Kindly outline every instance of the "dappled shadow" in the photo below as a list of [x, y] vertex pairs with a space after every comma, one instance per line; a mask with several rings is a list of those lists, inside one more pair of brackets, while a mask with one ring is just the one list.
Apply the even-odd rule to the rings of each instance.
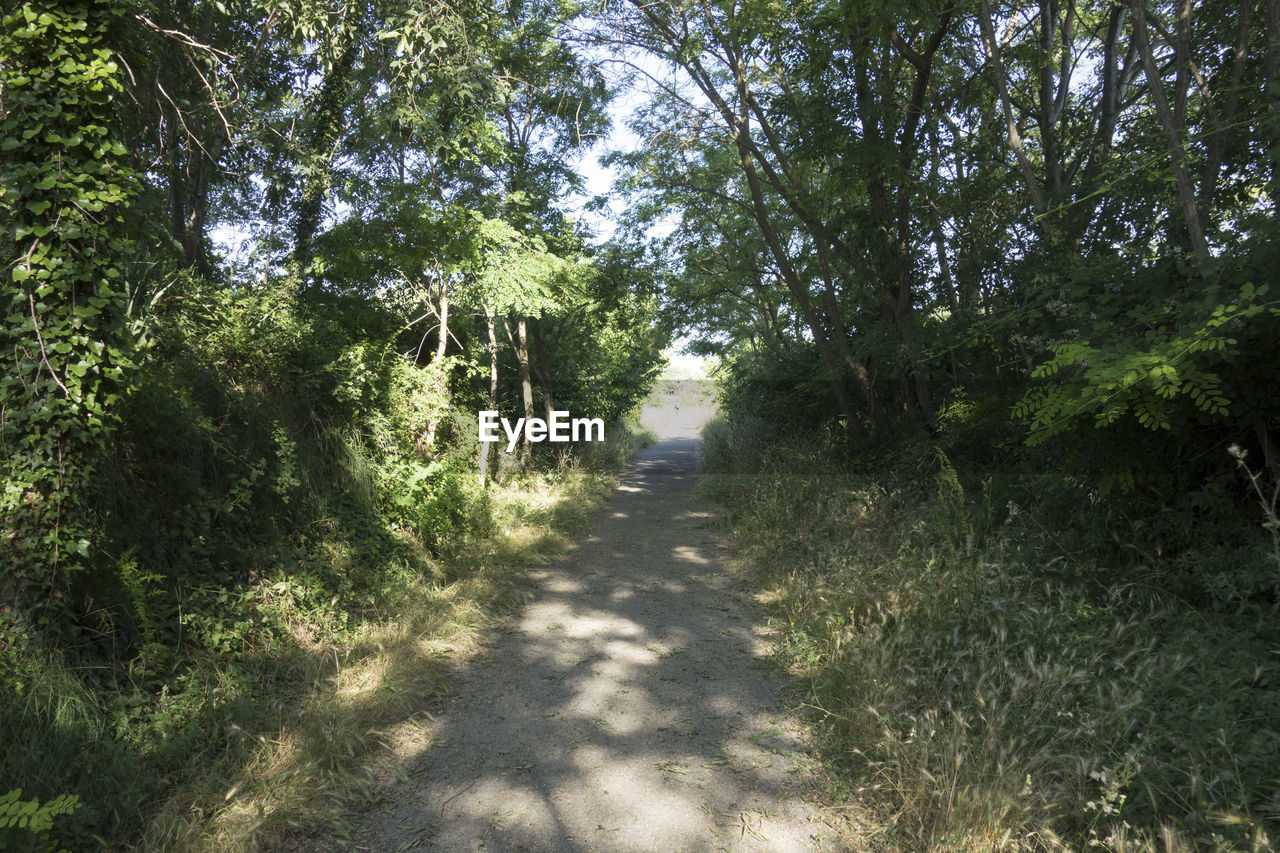
[[709, 515], [693, 505], [689, 489], [697, 464], [697, 441], [672, 439], [649, 449], [633, 466], [592, 536], [558, 562], [532, 574], [540, 589], [486, 662], [471, 670], [459, 696], [433, 726], [430, 746], [406, 761], [414, 780], [395, 789], [387, 806], [371, 815], [352, 844], [357, 849], [398, 850], [796, 850], [813, 849], [822, 828], [794, 795], [801, 745], [784, 720], [775, 685], [757, 664], [758, 643], [745, 613], [749, 607], [719, 564], [715, 540], [705, 527]]

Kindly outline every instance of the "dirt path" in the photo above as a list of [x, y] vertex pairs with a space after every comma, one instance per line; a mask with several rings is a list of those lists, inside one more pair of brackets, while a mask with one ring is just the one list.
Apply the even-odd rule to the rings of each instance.
[[788, 851], [822, 850], [833, 832], [801, 798], [807, 786], [802, 746], [778, 696], [778, 684], [760, 665], [761, 645], [749, 621], [750, 602], [728, 576], [707, 523], [711, 515], [690, 494], [698, 442], [689, 438], [664, 440], [646, 450], [633, 466], [590, 536], [559, 561], [532, 574], [538, 590], [487, 661], [468, 673], [458, 695], [431, 727], [431, 746], [408, 768], [412, 779], [393, 790], [389, 804], [367, 817], [347, 849], [382, 851], [438, 850], [453, 851]]

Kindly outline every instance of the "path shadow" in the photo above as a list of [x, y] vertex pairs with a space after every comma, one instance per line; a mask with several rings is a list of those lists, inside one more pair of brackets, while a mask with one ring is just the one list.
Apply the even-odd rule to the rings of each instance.
[[539, 589], [485, 662], [471, 668], [458, 695], [433, 725], [430, 746], [406, 765], [412, 780], [394, 791], [386, 808], [370, 816], [350, 845], [356, 849], [389, 850], [613, 851], [814, 850], [812, 814], [797, 797], [804, 761], [799, 740], [786, 721], [776, 684], [760, 663], [760, 643], [749, 621], [750, 603], [727, 574], [707, 525], [711, 518], [690, 494], [698, 462], [697, 439], [669, 439], [651, 447], [633, 465], [592, 533], [556, 563], [530, 573]]

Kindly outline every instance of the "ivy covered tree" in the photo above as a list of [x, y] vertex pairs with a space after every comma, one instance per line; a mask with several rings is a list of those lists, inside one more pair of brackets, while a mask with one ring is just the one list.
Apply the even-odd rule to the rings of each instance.
[[0, 558], [16, 569], [2, 580], [5, 599], [24, 617], [34, 613], [48, 619], [64, 595], [68, 577], [90, 553], [92, 533], [83, 500], [96, 458], [110, 439], [116, 420], [116, 406], [131, 380], [133, 338], [124, 268], [132, 247], [125, 214], [137, 190], [119, 119], [125, 73], [111, 44], [126, 8], [110, 0], [47, 3], [33, 0], [4, 15], [0, 36], [0, 82], [4, 112], [0, 124], [0, 219], [4, 224], [0, 255], [6, 258], [3, 336], [4, 369], [0, 376], [0, 444], [7, 464], [0, 514], [7, 534], [0, 543]]

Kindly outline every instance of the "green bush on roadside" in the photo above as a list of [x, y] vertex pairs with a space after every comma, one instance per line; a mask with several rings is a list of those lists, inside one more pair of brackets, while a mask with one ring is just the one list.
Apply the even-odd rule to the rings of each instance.
[[[154, 343], [132, 395], [119, 404], [120, 424], [85, 503], [98, 538], [94, 562], [76, 576], [59, 634], [38, 634], [0, 619], [0, 720], [20, 736], [0, 752], [0, 779], [20, 781], [26, 794], [45, 804], [66, 793], [79, 801], [40, 837], [73, 850], [140, 845], [144, 849], [212, 849], [253, 844], [299, 827], [343, 819], [374, 790], [364, 762], [378, 748], [381, 727], [400, 722], [440, 691], [450, 655], [468, 655], [492, 615], [518, 599], [510, 566], [551, 551], [601, 493], [627, 452], [628, 430], [611, 430], [611, 441], [583, 456], [582, 467], [567, 463], [484, 489], [476, 481], [474, 417], [433, 391], [425, 370], [397, 357], [390, 343], [399, 326], [370, 303], [356, 300], [336, 311], [325, 296], [304, 304], [267, 290], [230, 289], [182, 276], [149, 326]], [[424, 456], [418, 443], [432, 418], [438, 421], [434, 453]], [[363, 671], [377, 690], [355, 691], [345, 679]]]

